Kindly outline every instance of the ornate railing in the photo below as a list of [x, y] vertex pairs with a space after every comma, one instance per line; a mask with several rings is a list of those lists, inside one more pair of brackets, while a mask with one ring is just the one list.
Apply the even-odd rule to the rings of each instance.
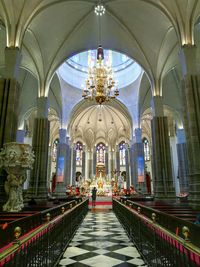
[[[16, 239], [13, 243], [6, 247], [2, 253], [0, 253], [0, 266], [9, 267], [13, 266], [16, 267], [23, 267], [27, 266], [32, 267], [50, 267], [56, 266], [66, 247], [72, 238], [76, 230], [82, 221], [86, 214], [88, 210], [88, 199], [83, 200], [78, 203], [74, 201], [69, 204], [68, 210], [63, 205], [60, 209], [60, 216], [55, 209], [52, 216], [49, 209], [45, 214], [46, 218], [46, 222], [41, 225], [27, 234], [21, 237]], [[52, 219], [51, 216], [55, 218]]]
[[137, 211], [132, 208], [132, 204], [127, 201], [123, 203], [116, 199], [113, 199], [113, 210], [126, 230], [130, 238], [135, 244], [149, 266], [155, 267], [156, 266], [187, 267], [191, 267], [200, 266], [200, 248], [191, 243], [190, 240], [189, 231], [188, 227], [183, 228], [184, 238], [177, 236], [172, 232], [161, 226], [157, 223], [155, 214], [151, 215], [151, 219], [146, 216], [142, 214], [142, 211], [140, 207]]

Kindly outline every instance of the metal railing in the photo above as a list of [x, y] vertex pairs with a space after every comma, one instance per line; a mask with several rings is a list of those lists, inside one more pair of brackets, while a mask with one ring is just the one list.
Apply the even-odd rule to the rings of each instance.
[[70, 204], [69, 209], [66, 210], [66, 208], [62, 206], [60, 210], [61, 215], [55, 214], [58, 215], [52, 219], [49, 210], [46, 214], [46, 222], [26, 235], [25, 235], [18, 239], [0, 255], [0, 266], [9, 267], [13, 266], [16, 267], [51, 267], [56, 266], [65, 249], [72, 238], [76, 230], [82, 221], [86, 214], [88, 210], [88, 204], [89, 200], [86, 199], [78, 203]]
[[121, 203], [119, 200], [113, 199], [113, 210], [120, 221], [126, 230], [130, 238], [135, 244], [149, 266], [156, 267], [160, 266], [181, 267], [193, 267], [200, 266], [200, 249], [192, 244], [189, 240], [188, 231], [185, 232], [185, 239], [179, 237], [167, 230], [156, 222], [156, 217], [153, 215], [151, 219], [141, 214], [141, 210], [139, 208], [137, 211], [133, 209], [131, 203]]
[[[13, 241], [13, 234], [14, 230], [18, 225], [22, 230], [22, 234], [25, 234], [34, 229], [45, 222], [47, 213], [50, 213], [52, 219], [60, 214], [61, 207], [64, 207], [65, 209], [66, 210], [70, 208], [70, 205], [74, 206], [76, 202], [77, 202], [82, 199], [81, 198], [73, 200], [67, 201], [55, 207], [48, 208], [48, 209], [43, 206], [38, 205], [36, 206], [29, 207], [31, 212], [31, 207], [35, 212], [36, 213], [28, 216], [25, 215], [28, 213], [21, 213], [22, 217], [18, 219], [16, 219], [10, 222], [9, 221], [5, 230], [0, 227], [0, 248], [1, 248], [9, 243]], [[15, 217], [15, 214], [13, 214], [13, 217]], [[12, 216], [12, 213], [9, 214]], [[0, 212], [0, 216], [1, 218], [1, 214]]]
[[200, 227], [191, 222], [177, 217], [169, 214], [166, 213], [168, 212], [163, 212], [156, 209], [151, 208], [137, 202], [123, 198], [122, 197], [122, 201], [127, 203], [128, 207], [130, 204], [132, 208], [137, 211], [138, 207], [140, 207], [141, 213], [147, 217], [151, 219], [152, 217], [152, 213], [156, 213], [156, 220], [159, 225], [162, 226], [167, 229], [173, 233], [179, 232], [177, 234], [181, 235], [182, 228], [185, 226], [189, 228], [190, 230], [191, 235], [190, 240], [192, 243], [198, 247], [200, 247]]

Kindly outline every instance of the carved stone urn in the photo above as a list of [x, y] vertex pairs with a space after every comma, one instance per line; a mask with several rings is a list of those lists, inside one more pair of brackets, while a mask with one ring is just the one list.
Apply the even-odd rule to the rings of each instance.
[[9, 143], [5, 143], [3, 147], [0, 152], [0, 167], [3, 167], [6, 171], [8, 175], [4, 185], [8, 198], [7, 202], [3, 205], [3, 211], [12, 212], [17, 212], [21, 211], [24, 206], [23, 201], [23, 197], [22, 192], [23, 184], [26, 179], [26, 170], [32, 169], [34, 160], [34, 155], [32, 151], [32, 147], [28, 144], [24, 144], [13, 142]]

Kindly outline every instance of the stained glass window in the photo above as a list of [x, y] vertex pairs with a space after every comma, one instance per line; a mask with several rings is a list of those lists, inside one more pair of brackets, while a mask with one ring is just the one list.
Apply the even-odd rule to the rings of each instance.
[[57, 147], [59, 143], [59, 139], [57, 139], [59, 138], [55, 139], [53, 143], [52, 154], [52, 161], [55, 162], [56, 162], [57, 158]]
[[96, 151], [97, 151], [96, 156], [97, 154], [97, 163], [105, 163], [105, 150], [106, 148], [104, 144], [103, 143], [99, 143], [97, 146]]
[[119, 152], [120, 162], [120, 166], [125, 166], [126, 164], [126, 158], [125, 154], [126, 148], [125, 142], [121, 142], [119, 145]]
[[149, 161], [150, 160], [150, 156], [149, 141], [145, 138], [143, 138], [144, 151], [144, 155], [145, 161]]
[[81, 142], [77, 142], [76, 145], [76, 166], [82, 166], [82, 160], [83, 146]]

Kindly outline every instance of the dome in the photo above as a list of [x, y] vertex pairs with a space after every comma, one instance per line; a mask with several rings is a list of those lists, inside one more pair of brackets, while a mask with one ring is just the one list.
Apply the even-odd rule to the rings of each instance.
[[[84, 52], [77, 54], [73, 56], [67, 60], [59, 67], [58, 72], [59, 74], [65, 82], [77, 88], [82, 89], [84, 88], [85, 82], [88, 76], [88, 67], [96, 65], [97, 51], [95, 50], [89, 50]], [[115, 80], [118, 84], [118, 89], [128, 86], [136, 80], [140, 74], [142, 70], [141, 68], [135, 61], [124, 54], [115, 51], [109, 50], [104, 50], [104, 65], [112, 66], [113, 74]]]

